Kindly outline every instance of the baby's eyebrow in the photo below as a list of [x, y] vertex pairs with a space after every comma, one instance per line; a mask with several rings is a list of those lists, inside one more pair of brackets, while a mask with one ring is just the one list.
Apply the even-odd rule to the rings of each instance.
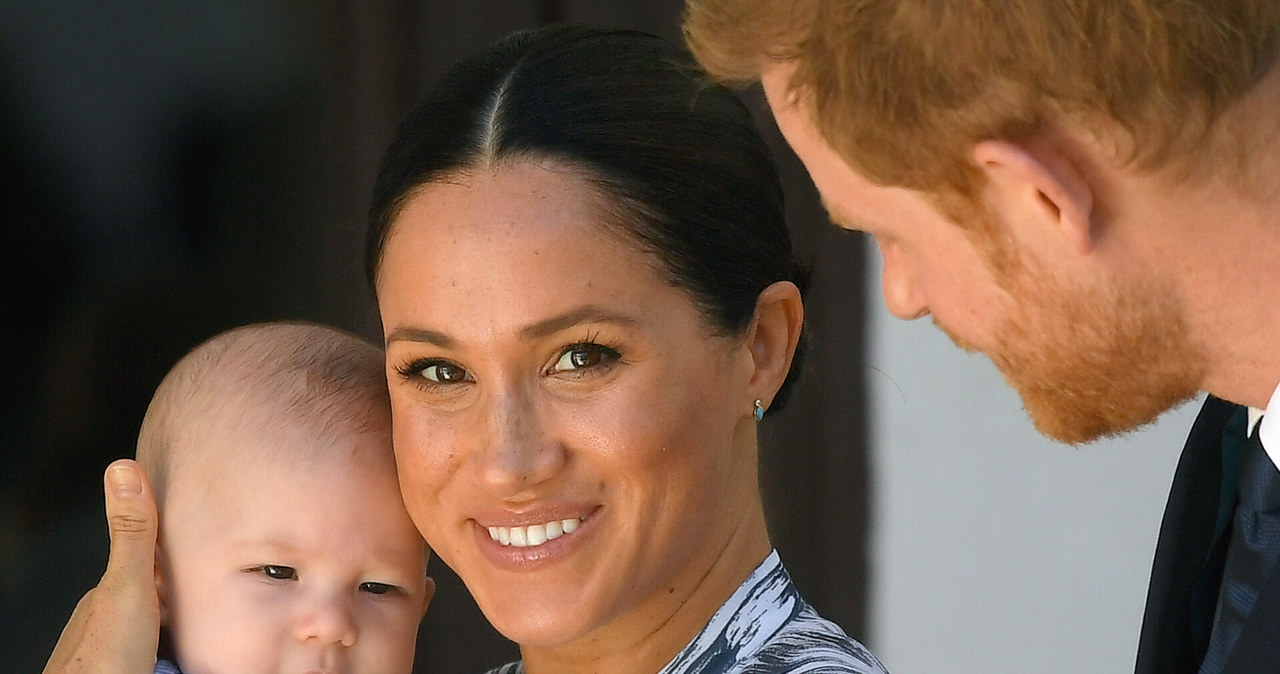
[[234, 549], [258, 555], [285, 555], [299, 551], [299, 546], [286, 540], [276, 538], [244, 537], [231, 540], [228, 545]]

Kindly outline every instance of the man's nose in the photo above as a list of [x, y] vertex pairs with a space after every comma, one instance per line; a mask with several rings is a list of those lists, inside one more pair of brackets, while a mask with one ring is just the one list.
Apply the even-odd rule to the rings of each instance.
[[903, 254], [901, 250], [895, 243], [876, 240], [880, 250], [883, 264], [882, 275], [882, 289], [887, 309], [896, 317], [903, 320], [913, 320], [929, 314], [929, 309], [917, 279], [917, 271]]

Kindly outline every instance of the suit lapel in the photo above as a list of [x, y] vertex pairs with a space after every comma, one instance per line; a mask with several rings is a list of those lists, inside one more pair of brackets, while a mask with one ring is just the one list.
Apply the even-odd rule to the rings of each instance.
[[[1220, 574], [1221, 554], [1215, 554], [1214, 540], [1219, 528], [1219, 507], [1222, 496], [1222, 432], [1230, 416], [1242, 408], [1209, 396], [1196, 420], [1179, 461], [1158, 539], [1139, 645], [1136, 669], [1137, 674], [1194, 674], [1205, 651]], [[1204, 595], [1208, 593], [1207, 617]]]

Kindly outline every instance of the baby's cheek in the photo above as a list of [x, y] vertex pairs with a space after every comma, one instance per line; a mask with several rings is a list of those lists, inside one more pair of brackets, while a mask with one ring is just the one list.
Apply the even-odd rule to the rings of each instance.
[[213, 674], [233, 674], [238, 672], [267, 671], [282, 650], [288, 647], [289, 633], [288, 618], [283, 609], [283, 601], [266, 593], [235, 591], [229, 589], [219, 600], [203, 604], [201, 618], [185, 625], [177, 645], [177, 657], [183, 670]]
[[362, 658], [367, 663], [359, 671], [384, 672], [391, 674], [408, 674], [412, 671], [413, 659], [419, 624], [420, 605], [413, 601], [402, 601], [393, 606], [376, 607], [367, 618], [367, 626], [361, 638]]

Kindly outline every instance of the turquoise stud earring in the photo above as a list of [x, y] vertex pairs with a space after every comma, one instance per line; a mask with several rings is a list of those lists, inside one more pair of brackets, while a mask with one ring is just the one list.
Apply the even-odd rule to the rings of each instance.
[[756, 399], [754, 402], [754, 410], [753, 415], [755, 420], [758, 422], [762, 420], [765, 412], [760, 399]]

